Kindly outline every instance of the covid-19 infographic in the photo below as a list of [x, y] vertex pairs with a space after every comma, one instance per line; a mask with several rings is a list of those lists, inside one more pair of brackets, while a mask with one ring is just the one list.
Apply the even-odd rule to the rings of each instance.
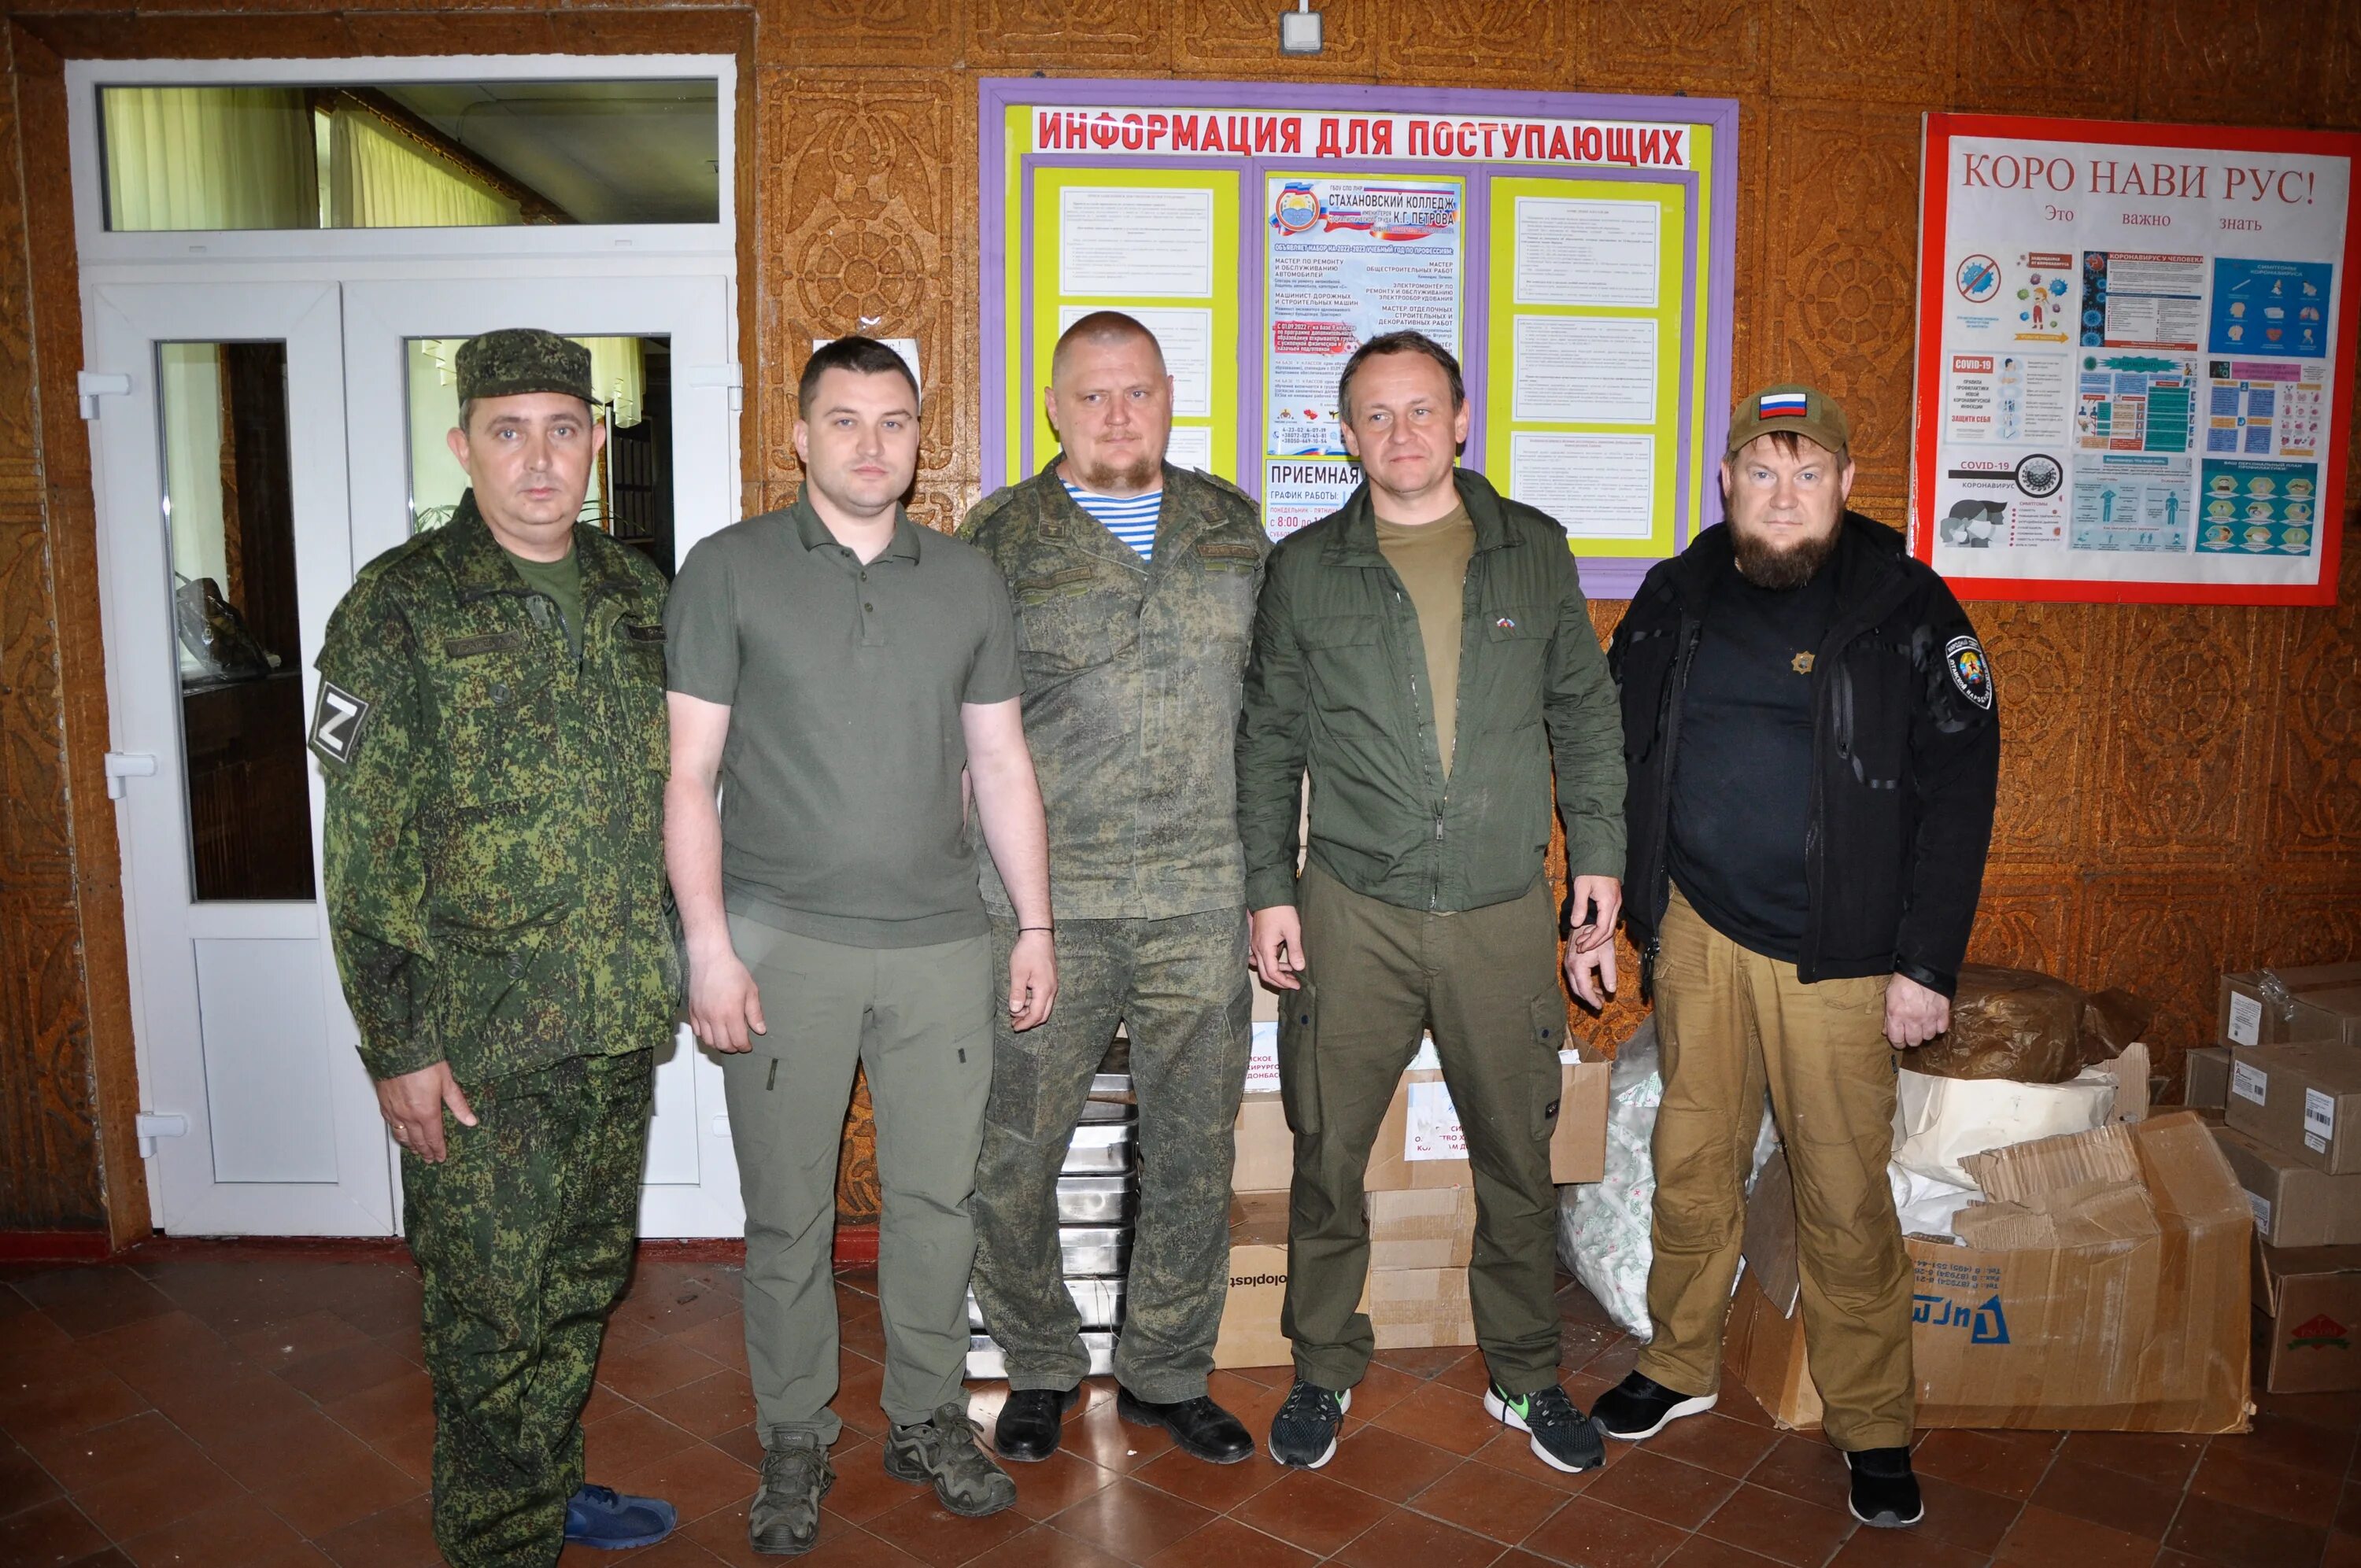
[[1923, 172], [1913, 545], [1968, 598], [2254, 603], [2334, 603], [2353, 374], [2351, 184], [2361, 137], [1930, 114]]

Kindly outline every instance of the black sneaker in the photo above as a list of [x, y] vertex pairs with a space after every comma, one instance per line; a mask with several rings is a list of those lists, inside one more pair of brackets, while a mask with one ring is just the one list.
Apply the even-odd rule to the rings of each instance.
[[1855, 1519], [1875, 1528], [1900, 1529], [1916, 1525], [1923, 1519], [1923, 1505], [1907, 1447], [1888, 1447], [1848, 1453], [1846, 1456], [1850, 1474], [1849, 1508]]
[[1311, 1469], [1323, 1467], [1334, 1455], [1342, 1418], [1350, 1406], [1351, 1390], [1331, 1391], [1298, 1377], [1273, 1421], [1268, 1449], [1274, 1460], [1284, 1465]]
[[1488, 1384], [1483, 1404], [1488, 1414], [1513, 1429], [1530, 1433], [1532, 1452], [1552, 1468], [1570, 1475], [1598, 1467], [1604, 1461], [1604, 1446], [1596, 1423], [1583, 1414], [1560, 1386], [1554, 1384], [1526, 1395], [1510, 1396], [1494, 1383]]
[[1595, 1403], [1593, 1416], [1606, 1436], [1631, 1442], [1655, 1435], [1673, 1420], [1710, 1410], [1717, 1403], [1717, 1395], [1689, 1396], [1672, 1390], [1634, 1370]]

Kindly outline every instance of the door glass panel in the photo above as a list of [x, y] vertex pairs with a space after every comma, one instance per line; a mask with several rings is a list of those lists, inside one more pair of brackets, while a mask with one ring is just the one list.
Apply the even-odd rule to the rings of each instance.
[[181, 714], [182, 773], [187, 805], [192, 896], [198, 900], [310, 900], [314, 891], [291, 480], [284, 343], [166, 343], [158, 345], [158, 386]]
[[108, 228], [114, 232], [719, 223], [719, 83], [709, 79], [251, 86], [111, 86], [100, 88]]
[[[591, 352], [593, 388], [601, 397], [596, 411], [607, 435], [588, 486], [580, 519], [640, 551], [669, 579], [675, 568], [670, 340], [660, 336], [576, 336]], [[450, 447], [450, 435], [460, 422], [454, 361], [464, 338], [412, 338], [406, 341], [410, 467], [410, 511], [412, 533], [446, 524], [468, 486], [467, 475]]]

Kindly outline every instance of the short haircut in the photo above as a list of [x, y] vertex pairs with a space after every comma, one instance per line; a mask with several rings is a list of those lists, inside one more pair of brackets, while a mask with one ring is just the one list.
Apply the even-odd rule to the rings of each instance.
[[1366, 361], [1380, 356], [1410, 353], [1424, 355], [1441, 367], [1446, 376], [1455, 413], [1465, 405], [1465, 389], [1461, 365], [1450, 352], [1427, 335], [1414, 330], [1401, 330], [1380, 334], [1362, 344], [1348, 359], [1340, 378], [1338, 396], [1341, 416], [1348, 422], [1351, 417], [1350, 386]]
[[[1782, 454], [1791, 458], [1800, 458], [1800, 444], [1808, 439], [1798, 431], [1780, 429], [1763, 433]], [[1850, 461], [1848, 447], [1835, 451], [1834, 456], [1839, 466]]]
[[901, 355], [883, 342], [859, 334], [835, 338], [813, 351], [800, 376], [796, 388], [798, 417], [808, 418], [820, 379], [829, 370], [843, 370], [864, 375], [895, 374], [902, 378], [910, 388], [914, 413], [917, 410], [920, 393], [914, 375]]
[[1165, 364], [1160, 344], [1149, 328], [1129, 314], [1115, 310], [1097, 310], [1081, 317], [1060, 335], [1053, 351], [1050, 366], [1050, 381], [1055, 384], [1069, 356], [1070, 349], [1084, 343], [1105, 345], [1143, 339], [1155, 352], [1159, 367]]

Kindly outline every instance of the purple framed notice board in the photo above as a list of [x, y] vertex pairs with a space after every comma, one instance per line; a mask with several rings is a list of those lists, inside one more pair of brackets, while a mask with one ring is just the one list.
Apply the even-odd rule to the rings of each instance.
[[1230, 82], [992, 78], [980, 83], [984, 475], [987, 490], [1026, 477], [1056, 453], [1040, 399], [1050, 348], [1067, 323], [1093, 308], [1122, 308], [1155, 329], [1176, 381], [1171, 462], [1220, 474], [1258, 499], [1275, 537], [1333, 510], [1358, 481], [1335, 429], [1335, 376], [1354, 345], [1382, 331], [1416, 326], [1460, 356], [1474, 411], [1464, 462], [1562, 521], [1593, 597], [1628, 598], [1650, 565], [1680, 550], [1708, 513], [1730, 400], [1738, 110], [1732, 100]]

